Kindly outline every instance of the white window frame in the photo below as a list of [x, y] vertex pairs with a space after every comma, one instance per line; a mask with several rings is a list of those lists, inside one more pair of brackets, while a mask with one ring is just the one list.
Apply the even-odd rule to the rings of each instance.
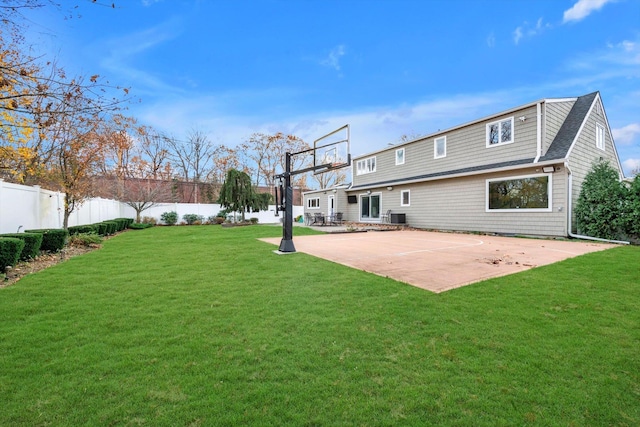
[[[318, 197], [314, 197], [312, 198], [307, 198], [307, 209], [311, 209], [309, 210], [316, 209], [320, 209], [320, 198]], [[311, 206], [314, 205], [316, 206]]]
[[[400, 193], [400, 206], [410, 206], [410, 190], [402, 190]], [[405, 192], [407, 195], [407, 202], [405, 205], [404, 200], [404, 196]]]
[[[447, 140], [446, 135], [434, 139], [434, 159], [442, 158], [446, 157], [446, 150]], [[440, 141], [441, 143], [442, 141], [444, 150], [442, 155], [438, 155], [438, 145]]]
[[[405, 150], [404, 148], [400, 148], [395, 151], [395, 164], [398, 165], [403, 165], [405, 162]], [[401, 152], [401, 156], [400, 154]]]
[[[514, 124], [514, 117], [500, 119], [486, 124], [486, 146], [487, 148], [505, 145], [510, 144], [514, 142], [514, 131], [515, 133]], [[494, 144], [490, 144], [490, 129], [492, 125], [498, 124], [499, 128], [498, 129], [498, 133], [499, 139], [501, 139], [502, 131], [502, 124], [505, 122], [510, 122], [511, 130], [510, 140], [506, 141], [499, 141]]]
[[596, 126], [595, 130], [596, 134], [596, 147], [601, 150], [605, 152], [606, 140], [606, 134], [604, 125], [601, 124], [596, 122]]
[[[516, 176], [507, 176], [503, 177], [486, 179], [485, 194], [485, 212], [501, 212], [551, 212], [553, 208], [552, 204], [553, 200], [553, 196], [552, 192], [553, 188], [553, 175], [544, 173], [540, 174], [536, 174]], [[541, 208], [495, 209], [490, 209], [489, 205], [490, 183], [495, 181], [516, 180], [521, 179], [542, 177], [543, 175], [548, 177], [547, 191], [548, 195], [548, 208]]]
[[374, 173], [376, 170], [376, 156], [372, 156], [364, 159], [358, 160], [356, 163], [356, 175], [362, 175], [370, 173]]

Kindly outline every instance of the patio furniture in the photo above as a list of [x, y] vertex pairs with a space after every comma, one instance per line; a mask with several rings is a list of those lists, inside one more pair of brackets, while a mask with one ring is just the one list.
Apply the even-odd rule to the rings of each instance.
[[325, 218], [323, 213], [314, 213], [314, 217], [313, 222], [312, 224], [317, 225], [324, 225], [325, 222]]
[[305, 224], [308, 226], [312, 224], [314, 220], [313, 216], [308, 212], [307, 211], [304, 215], [305, 220]]
[[341, 212], [337, 212], [331, 219], [331, 224], [334, 225], [341, 225], [343, 220], [343, 213]]
[[384, 223], [389, 223], [391, 218], [391, 210], [387, 210], [387, 212], [386, 213], [381, 215], [381, 222]]

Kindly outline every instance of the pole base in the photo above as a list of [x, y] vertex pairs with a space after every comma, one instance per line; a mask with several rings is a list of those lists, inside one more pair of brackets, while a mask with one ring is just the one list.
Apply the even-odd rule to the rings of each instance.
[[295, 246], [294, 245], [293, 240], [286, 240], [283, 238], [280, 243], [279, 250], [281, 252], [296, 252]]

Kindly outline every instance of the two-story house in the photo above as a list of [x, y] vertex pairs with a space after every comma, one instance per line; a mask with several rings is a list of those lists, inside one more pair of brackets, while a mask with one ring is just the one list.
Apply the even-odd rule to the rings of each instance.
[[569, 236], [575, 229], [572, 213], [585, 176], [595, 161], [605, 160], [618, 170], [622, 180], [623, 172], [599, 92], [595, 92], [580, 97], [543, 99], [410, 141], [354, 158], [351, 165], [353, 181], [350, 186], [312, 191], [304, 194], [305, 212], [342, 213], [346, 221], [375, 223], [385, 221], [389, 210], [395, 219], [406, 218], [406, 223], [416, 228], [549, 236]]

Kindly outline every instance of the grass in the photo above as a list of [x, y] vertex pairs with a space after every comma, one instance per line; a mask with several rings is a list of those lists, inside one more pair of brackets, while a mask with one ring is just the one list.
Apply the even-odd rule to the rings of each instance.
[[[437, 294], [302, 254], [276, 256], [274, 246], [258, 241], [256, 237], [279, 236], [280, 228], [264, 226], [224, 229], [213, 226], [163, 227], [127, 232], [105, 242], [102, 249], [25, 278], [0, 293], [0, 425], [130, 425], [393, 426], [397, 425], [508, 426], [519, 425], [640, 426], [640, 247], [622, 247]], [[296, 236], [306, 232], [296, 227]]]

